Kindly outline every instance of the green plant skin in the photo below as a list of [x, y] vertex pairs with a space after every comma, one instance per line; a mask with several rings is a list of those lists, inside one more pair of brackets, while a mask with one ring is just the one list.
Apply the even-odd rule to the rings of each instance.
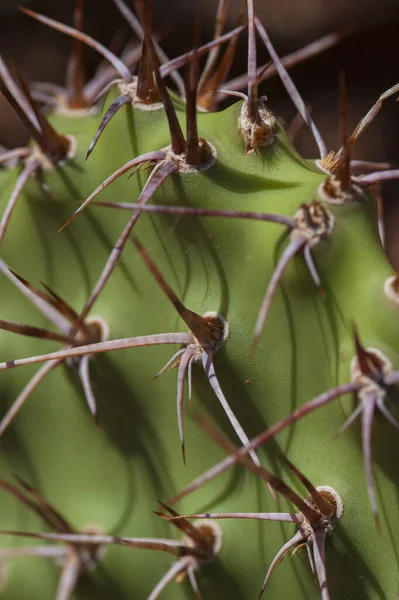
[[[313, 283], [300, 256], [291, 263], [275, 296], [261, 342], [252, 358], [248, 357], [255, 321], [268, 281], [287, 240], [285, 229], [277, 224], [223, 219], [142, 215], [135, 231], [174, 290], [191, 310], [201, 313], [214, 309], [224, 315], [230, 324], [230, 339], [215, 357], [215, 368], [226, 396], [249, 437], [280, 420], [309, 399], [339, 383], [349, 381], [349, 364], [354, 352], [352, 326], [355, 322], [364, 345], [380, 348], [398, 368], [398, 309], [383, 295], [382, 282], [393, 273], [378, 239], [373, 197], [367, 197], [346, 207], [328, 207], [337, 219], [333, 236], [313, 251], [326, 294], [324, 299]], [[186, 416], [187, 467], [183, 465], [178, 439], [175, 400], [177, 375], [175, 369], [152, 382], [152, 378], [176, 349], [171, 346], [125, 350], [96, 356], [91, 367], [99, 410], [100, 430], [92, 421], [77, 375], [62, 364], [41, 383], [1, 440], [0, 474], [8, 479], [16, 472], [32, 484], [78, 528], [93, 524], [115, 535], [176, 537], [172, 528], [153, 514], [158, 499], [166, 500], [224, 456]], [[144, 112], [129, 107], [118, 111], [87, 163], [83, 158], [100, 117], [71, 118], [54, 114], [51, 121], [58, 131], [76, 136], [78, 155], [66, 166], [46, 174], [46, 181], [58, 198], [50, 198], [32, 181], [18, 201], [2, 250], [2, 257], [14, 270], [37, 285], [42, 280], [80, 311], [130, 213], [97, 207], [87, 209], [61, 233], [56, 232], [78, 205], [113, 171], [135, 155], [168, 146], [169, 138], [164, 111]], [[306, 417], [265, 446], [260, 453], [262, 463], [305, 495], [278, 458], [280, 449], [317, 485], [333, 485], [344, 501], [344, 515], [326, 544], [327, 570], [331, 599], [395, 599], [397, 591], [399, 522], [397, 500], [399, 438], [389, 423], [377, 416], [373, 426], [374, 471], [378, 490], [382, 534], [377, 535], [367, 495], [358, 422], [335, 440], [333, 436], [354, 407], [354, 399], [347, 397]], [[279, 125], [275, 143], [258, 154], [243, 156], [243, 143], [236, 129], [241, 102], [219, 114], [198, 114], [199, 134], [217, 147], [217, 163], [203, 174], [172, 175], [151, 202], [226, 209], [267, 211], [292, 216], [301, 203], [317, 198], [317, 189], [326, 176], [296, 153]], [[268, 522], [219, 520], [224, 535], [220, 559], [197, 572], [203, 598], [245, 600], [257, 597], [267, 568], [279, 548], [294, 534], [295, 526]], [[91, 313], [100, 315], [110, 324], [111, 338], [187, 330], [132, 246], [126, 246], [119, 265]], [[73, 598], [87, 599], [144, 599], [174, 559], [161, 553], [114, 547], [108, 548], [96, 571], [82, 577]], [[283, 499], [277, 507], [263, 484], [238, 466], [186, 498], [178, 507], [179, 512], [213, 511], [293, 511]], [[7, 600], [52, 598], [56, 587], [57, 568], [41, 559], [16, 559], [8, 563], [2, 596]], [[291, 559], [284, 559], [272, 576], [264, 598], [316, 599], [320, 598], [303, 548]], [[46, 321], [10, 283], [2, 278], [1, 317], [47, 327]], [[207, 411], [233, 440], [238, 442], [200, 366], [194, 368], [193, 406]], [[0, 332], [1, 361], [59, 349], [58, 344]], [[25, 508], [3, 493], [0, 528], [45, 531], [44, 526]], [[125, 175], [99, 195], [99, 201], [135, 202], [147, 173], [141, 172], [128, 179]], [[39, 365], [1, 372], [1, 409], [3, 414]], [[161, 598], [177, 600], [194, 597], [186, 582], [170, 584]], [[16, 180], [15, 171], [0, 174], [2, 213]], [[33, 544], [4, 537], [1, 545]], [[176, 103], [182, 126], [185, 118], [182, 107]], [[116, 96], [110, 93], [106, 107]]]

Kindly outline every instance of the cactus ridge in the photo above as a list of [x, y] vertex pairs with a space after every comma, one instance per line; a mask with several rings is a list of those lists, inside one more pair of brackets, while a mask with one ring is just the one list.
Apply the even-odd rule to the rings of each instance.
[[[280, 60], [251, 0], [247, 0], [247, 23], [241, 10], [231, 31], [225, 33], [229, 0], [218, 0], [213, 40], [201, 45], [197, 28], [193, 50], [171, 60], [166, 56], [152, 27], [153, 1], [136, 1], [137, 15], [121, 0], [113, 0], [140, 42], [118, 55], [84, 33], [83, 0], [76, 0], [72, 28], [24, 7], [24, 14], [74, 39], [64, 87], [40, 83], [29, 88], [16, 69], [0, 58], [0, 89], [33, 138], [28, 147], [9, 150], [0, 155], [1, 210], [0, 231], [0, 270], [3, 282], [0, 328], [7, 359], [0, 363], [4, 415], [0, 423], [2, 454], [0, 485], [4, 506], [0, 529], [1, 593], [10, 600], [25, 597], [28, 578], [30, 598], [175, 598], [258, 598], [387, 599], [397, 598], [399, 517], [396, 501], [399, 421], [395, 393], [399, 380], [398, 325], [398, 281], [385, 255], [381, 203], [372, 185], [399, 177], [392, 164], [352, 160], [355, 145], [388, 99], [399, 92], [399, 83], [384, 92], [350, 135], [348, 127], [345, 79], [339, 81], [339, 111], [342, 147], [330, 153], [287, 69], [339, 42], [347, 32], [333, 33]], [[298, 112], [289, 137], [259, 91], [261, 83], [277, 73]], [[319, 151], [317, 160], [302, 159], [291, 142], [300, 122], [309, 127]], [[247, 74], [228, 80], [241, 33], [248, 38]], [[84, 81], [84, 45], [95, 49], [104, 60], [91, 81]], [[56, 582], [52, 566], [30, 571], [23, 559], [45, 558], [62, 569]], [[257, 35], [266, 48], [272, 62], [257, 66]], [[305, 549], [307, 560], [284, 561], [271, 579], [276, 567], [289, 552], [301, 554]], [[224, 110], [216, 111], [225, 94], [239, 100]], [[279, 528], [256, 529], [257, 521], [280, 521]], [[185, 420], [184, 392], [187, 379], [190, 419]], [[169, 405], [168, 396], [176, 397], [177, 421]], [[285, 527], [295, 523], [297, 531], [289, 537]], [[165, 569], [164, 553], [174, 558]], [[179, 96], [166, 86], [168, 76]], [[167, 372], [177, 368], [177, 383]], [[174, 346], [172, 357], [163, 346]]]

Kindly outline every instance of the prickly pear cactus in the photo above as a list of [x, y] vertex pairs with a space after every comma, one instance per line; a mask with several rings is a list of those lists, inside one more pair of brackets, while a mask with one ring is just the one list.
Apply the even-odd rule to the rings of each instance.
[[[139, 19], [119, 0], [114, 0], [142, 40], [136, 76], [133, 51], [118, 58], [82, 32], [82, 3], [78, 1], [72, 29], [25, 9], [26, 13], [76, 39], [67, 88], [37, 87], [32, 90], [1, 60], [1, 89], [33, 135], [31, 145], [2, 154], [0, 170], [1, 384], [1, 596], [7, 600], [193, 598], [247, 600], [258, 597], [307, 599], [395, 599], [398, 591], [398, 416], [396, 390], [399, 362], [398, 283], [381, 244], [373, 182], [398, 176], [398, 171], [366, 171], [355, 176], [350, 156], [354, 144], [396, 87], [383, 94], [356, 129], [339, 151], [328, 154], [320, 135], [248, 0], [248, 93], [244, 95], [225, 82], [243, 24], [225, 35], [222, 31], [227, 2], [220, 0], [214, 41], [170, 62], [151, 36], [151, 4], [137, 3]], [[256, 29], [305, 122], [312, 128], [321, 155], [317, 161], [300, 157], [279, 122], [259, 95], [255, 45]], [[97, 49], [108, 62], [90, 83], [82, 81], [81, 56], [83, 42]], [[226, 110], [215, 112], [220, 88], [240, 97]], [[168, 91], [163, 80], [167, 75], [178, 94]], [[184, 83], [178, 70], [186, 68]]]

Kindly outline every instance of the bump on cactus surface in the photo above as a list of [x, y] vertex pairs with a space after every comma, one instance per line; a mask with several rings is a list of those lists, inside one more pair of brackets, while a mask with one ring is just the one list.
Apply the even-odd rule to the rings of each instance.
[[[398, 284], [381, 243], [381, 218], [371, 184], [399, 176], [391, 167], [351, 160], [353, 148], [387, 99], [399, 92], [399, 84], [384, 92], [351, 134], [347, 131], [345, 81], [340, 81], [341, 150], [329, 152], [286, 68], [340, 40], [341, 34], [333, 34], [281, 61], [248, 0], [246, 24], [241, 13], [233, 30], [224, 34], [228, 0], [219, 0], [213, 41], [201, 45], [197, 30], [193, 50], [169, 61], [152, 32], [152, 2], [136, 1], [137, 17], [122, 0], [114, 0], [140, 42], [120, 59], [83, 32], [83, 1], [77, 0], [73, 28], [23, 8], [24, 13], [74, 38], [65, 89], [46, 83], [29, 87], [6, 59], [0, 59], [0, 89], [30, 131], [31, 144], [0, 154], [1, 383], [1, 594], [5, 599], [218, 598], [395, 599], [398, 591], [398, 405]], [[302, 159], [259, 90], [260, 83], [277, 72], [303, 120], [313, 132], [319, 155], [317, 160]], [[248, 30], [248, 70], [244, 77], [227, 81], [238, 38]], [[84, 80], [84, 44], [96, 49], [107, 62], [88, 83]], [[257, 69], [256, 32], [273, 61]], [[240, 99], [222, 112], [216, 109], [226, 94]], [[279, 562], [292, 550], [296, 558]]]

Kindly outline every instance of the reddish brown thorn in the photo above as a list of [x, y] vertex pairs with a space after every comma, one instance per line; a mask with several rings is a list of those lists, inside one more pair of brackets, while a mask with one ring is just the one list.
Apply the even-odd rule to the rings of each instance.
[[123, 106], [132, 102], [132, 97], [128, 94], [123, 94], [116, 99], [107, 110], [102, 120], [92, 141], [89, 146], [88, 150], [86, 154], [86, 161], [94, 149], [99, 139], [106, 127], [110, 121], [119, 110]]
[[54, 306], [49, 301], [49, 297], [40, 290], [34, 287], [25, 280], [15, 274], [8, 266], [5, 262], [0, 259], [0, 270], [23, 295], [50, 321], [54, 324], [56, 328], [65, 334], [70, 336], [70, 322], [64, 318]]
[[[156, 515], [169, 521], [170, 523], [192, 539], [197, 545], [201, 546], [207, 543], [207, 538], [203, 535], [199, 529], [194, 526], [194, 525], [184, 518], [179, 518], [175, 520], [172, 519], [168, 516], [163, 513], [154, 511]], [[163, 509], [173, 517], [182, 517], [177, 512], [166, 504], [158, 500], [159, 503]]]
[[[242, 463], [247, 469], [251, 471], [273, 487], [275, 491], [281, 494], [288, 500], [293, 503], [308, 520], [310, 522], [314, 522], [320, 520], [320, 515], [307, 504], [302, 499], [281, 480], [263, 467], [257, 465], [248, 457], [240, 452], [220, 430], [217, 436], [212, 434], [212, 440], [228, 454], [232, 453], [234, 447], [234, 453], [237, 458], [238, 462]], [[194, 419], [197, 424], [208, 434], [210, 430], [206, 420], [201, 417], [196, 413]], [[250, 451], [249, 447], [246, 447], [247, 452]], [[217, 431], [215, 427], [211, 429]]]
[[[220, 50], [220, 45], [218, 45], [209, 52], [208, 57], [202, 72], [199, 82], [198, 88], [202, 94], [202, 89], [211, 78], [211, 74], [216, 64]], [[226, 20], [229, 0], [219, 0], [215, 23], [215, 28], [213, 38], [214, 41], [221, 37]]]
[[23, 493], [17, 486], [1, 478], [0, 479], [0, 487], [15, 497], [19, 501], [35, 513], [50, 527], [62, 532], [73, 533], [74, 531], [61, 515], [33, 488], [24, 482], [19, 478], [17, 478], [19, 483], [28, 494]]
[[0, 77], [0, 90], [9, 103], [15, 111], [20, 119], [26, 128], [28, 132], [32, 137], [40, 146], [42, 143], [42, 136], [40, 131], [34, 126], [22, 107], [10, 92], [4, 81], [2, 77]]
[[363, 374], [367, 376], [370, 375], [370, 369], [367, 358], [369, 357], [367, 352], [361, 343], [356, 327], [353, 324], [353, 333], [355, 345], [356, 354], [358, 359], [360, 369]]
[[30, 291], [37, 296], [52, 306], [58, 309], [55, 304], [55, 302], [53, 298], [35, 286], [25, 279], [20, 275], [10, 268], [8, 268], [12, 275]]
[[147, 1], [147, 9], [144, 18], [144, 27], [145, 33], [143, 38], [142, 53], [139, 65], [136, 94], [138, 99], [145, 104], [150, 104], [159, 101], [158, 91], [154, 81], [151, 56], [148, 46], [148, 41], [152, 35], [152, 0]]
[[[19, 107], [28, 121], [36, 131], [40, 131], [40, 126], [36, 117], [20, 88], [15, 82], [3, 58], [0, 55], [0, 79]], [[29, 125], [26, 126], [30, 132]]]
[[[135, 8], [136, 6], [136, 11], [138, 15], [143, 28], [146, 20], [146, 4], [144, 0], [134, 0]], [[115, 4], [122, 4], [121, 0], [114, 0]], [[151, 4], [150, 8], [152, 13], [152, 1], [150, 0]], [[149, 4], [148, 0], [147, 1], [147, 9]]]
[[47, 523], [46, 517], [41, 507], [37, 505], [34, 501], [23, 493], [18, 487], [4, 479], [0, 478], [0, 489], [9, 493], [20, 502], [35, 513]]
[[199, 30], [197, 26], [195, 38], [195, 47], [192, 56], [192, 61], [186, 68], [186, 98], [187, 102], [186, 115], [186, 133], [187, 137], [186, 146], [186, 160], [187, 164], [196, 166], [200, 164], [201, 160], [197, 124], [197, 97], [199, 74], [199, 61], [197, 49], [199, 44]]
[[0, 319], [0, 330], [7, 331], [17, 334], [25, 336], [62, 342], [68, 344], [74, 344], [74, 339], [64, 335], [49, 331], [45, 329], [27, 325], [20, 323], [12, 321], [8, 321]]
[[311, 495], [313, 500], [323, 515], [327, 516], [327, 517], [331, 515], [333, 511], [333, 505], [325, 499], [310, 481], [282, 452], [280, 455], [281, 457], [309, 492]]
[[[357, 392], [361, 389], [362, 384], [355, 382], [351, 382], [336, 387], [323, 393], [304, 404], [287, 417], [264, 431], [252, 439], [248, 447], [244, 447], [232, 454], [215, 465], [210, 469], [198, 477], [172, 498], [168, 500], [168, 504], [174, 504], [215, 478], [239, 462], [239, 457], [245, 455], [250, 451], [258, 448], [287, 427], [311, 413], [328, 404], [334, 400], [350, 393]], [[399, 382], [399, 371], [386, 376], [386, 384], [394, 384]], [[229, 452], [232, 453], [234, 449], [230, 449]], [[198, 419], [198, 415], [196, 415], [196, 422]]]
[[197, 104], [203, 108], [210, 111], [215, 108], [215, 98], [218, 88], [222, 86], [227, 77], [234, 59], [237, 50], [238, 40], [238, 35], [230, 40], [218, 67], [211, 77], [211, 74], [200, 89], [199, 87]]
[[356, 327], [353, 324], [353, 333], [355, 345], [356, 354], [358, 359], [359, 367], [362, 373], [366, 376], [376, 380], [382, 379], [383, 375], [381, 362], [377, 356], [371, 352], [369, 352], [365, 349], [360, 340]]
[[6, 64], [2, 57], [0, 55], [0, 78], [11, 95], [19, 106], [26, 117], [30, 122], [34, 129], [38, 131], [40, 130], [40, 126], [35, 115], [21, 90], [17, 85], [14, 80], [10, 73], [9, 69]]
[[72, 307], [55, 292], [47, 285], [43, 282], [41, 282], [43, 286], [47, 291], [49, 295], [47, 296], [48, 300], [47, 301], [53, 305], [59, 313], [72, 323], [77, 319], [79, 315], [77, 313]]
[[[139, 21], [135, 15], [123, 1], [124, 0], [113, 0], [116, 6], [130, 26], [133, 31], [140, 41], [144, 39], [144, 31]], [[170, 74], [181, 96], [184, 97], [184, 83], [179, 73], [172, 67]], [[159, 57], [163, 63], [170, 63], [169, 58], [158, 43], [154, 40], [155, 47]], [[145, 24], [145, 6], [142, 0], [136, 1], [137, 10], [140, 16], [141, 22]], [[124, 62], [128, 62], [126, 58]]]
[[52, 523], [52, 527], [60, 533], [74, 533], [75, 531], [64, 517], [34, 488], [17, 475], [15, 477], [22, 488], [31, 495], [38, 504], [46, 513], [48, 521], [47, 522], [48, 524]]
[[[9, 269], [10, 273], [30, 292], [54, 308], [58, 314], [63, 316], [68, 321], [73, 324], [78, 317], [78, 314], [59, 296], [45, 284], [41, 283], [46, 289], [48, 293], [45, 292], [36, 287], [28, 281], [11, 269]], [[44, 312], [40, 306], [38, 306], [39, 310], [58, 327], [63, 330], [65, 328], [58, 322], [60, 321], [55, 322], [48, 313]]]
[[[350, 382], [345, 384], [339, 385], [317, 396], [311, 400], [305, 403], [293, 412], [292, 414], [278, 422], [251, 440], [249, 448], [255, 449], [262, 445], [290, 425], [296, 422], [314, 411], [347, 394], [358, 392], [361, 388], [363, 384], [356, 382]], [[247, 453], [248, 449], [243, 448], [238, 453]]]
[[[224, 43], [227, 41], [238, 37], [240, 33], [246, 29], [246, 25], [242, 25], [225, 34], [219, 38], [199, 47], [198, 50], [198, 56], [200, 57], [211, 50], [211, 49]], [[185, 66], [191, 59], [191, 51], [176, 58], [161, 66], [160, 71], [162, 77], [164, 78], [168, 75], [175, 69]]]
[[[211, 420], [205, 417], [196, 410], [192, 410], [190, 414], [192, 419], [195, 423], [214, 443], [230, 455], [236, 452], [236, 447], [221, 431]], [[169, 500], [167, 503], [172, 504], [176, 503]]]
[[[72, 53], [67, 66], [67, 74], [66, 87], [68, 95], [68, 104], [70, 108], [77, 109], [86, 108], [88, 105], [84, 95], [85, 72], [84, 69], [84, 48], [81, 40], [74, 39]], [[84, 0], [75, 0], [75, 6], [73, 18], [73, 25], [76, 30], [82, 31], [83, 25], [83, 10]]]
[[176, 309], [178, 313], [196, 338], [201, 344], [206, 345], [218, 339], [219, 334], [209, 322], [201, 316], [186, 308], [171, 288], [167, 283], [156, 265], [140, 242], [135, 237], [133, 241], [136, 247], [158, 284]]
[[[72, 324], [76, 324], [79, 320], [79, 316], [77, 312], [64, 300], [57, 294], [48, 286], [42, 282], [42, 284], [45, 288], [49, 294], [48, 298], [48, 302], [51, 303], [61, 316], [62, 315], [68, 321]], [[85, 334], [88, 341], [93, 337], [93, 331], [90, 326], [83, 321], [80, 326], [81, 332]]]
[[70, 141], [64, 136], [58, 134], [48, 121], [41, 113], [37, 107], [28, 87], [14, 64], [13, 69], [16, 76], [25, 96], [31, 107], [40, 125], [41, 131], [40, 141], [38, 140], [39, 145], [44, 153], [50, 158], [52, 162], [56, 164], [60, 160], [64, 159], [67, 155], [70, 148]]
[[104, 57], [118, 72], [126, 83], [131, 83], [133, 79], [130, 72], [122, 61], [98, 42], [91, 37], [73, 28], [37, 13], [26, 8], [20, 6], [19, 10], [25, 14], [46, 25], [80, 41], [91, 47]]
[[154, 70], [159, 95], [164, 107], [168, 122], [171, 140], [171, 146], [174, 153], [178, 155], [183, 153], [185, 148], [185, 140], [171, 98], [160, 73], [160, 69], [159, 60], [152, 37], [148, 35], [147, 42]]

